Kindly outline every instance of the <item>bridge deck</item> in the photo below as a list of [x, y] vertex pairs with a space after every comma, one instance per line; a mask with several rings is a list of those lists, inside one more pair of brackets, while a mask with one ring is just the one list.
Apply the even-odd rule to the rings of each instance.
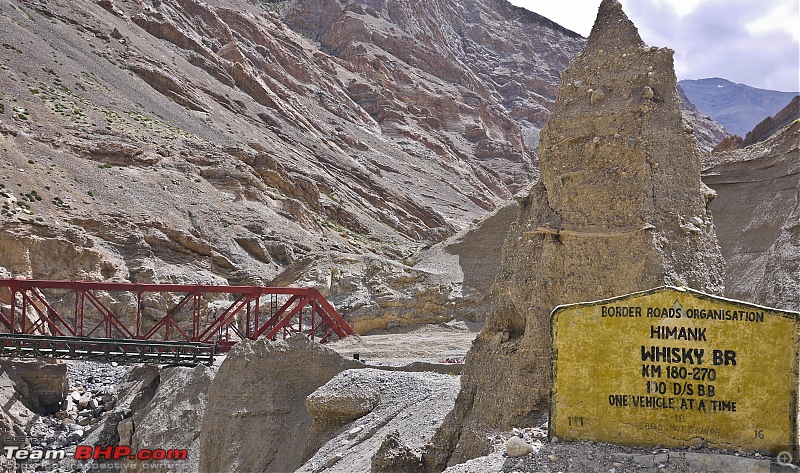
[[28, 358], [47, 357], [51, 358], [128, 363], [146, 363], [193, 366], [203, 363], [214, 364], [215, 345], [197, 343], [107, 339], [84, 337], [59, 337], [0, 333], [0, 356]]

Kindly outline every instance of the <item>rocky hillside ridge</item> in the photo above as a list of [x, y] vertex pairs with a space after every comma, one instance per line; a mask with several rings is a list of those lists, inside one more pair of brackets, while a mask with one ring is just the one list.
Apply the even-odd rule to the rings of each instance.
[[[189, 0], [93, 2], [25, 1], [0, 3], [2, 104], [0, 111], [2, 218], [0, 233], [0, 272], [5, 277], [239, 284], [268, 284], [277, 278], [288, 283], [317, 276], [284, 271], [295, 263], [339, 255], [376, 268], [378, 280], [388, 277], [420, 246], [438, 243], [510, 197], [537, 177], [531, 137], [546, 119], [559, 75], [584, 39], [543, 19], [500, 1], [433, 2], [420, 11], [415, 1], [391, 2], [391, 6], [326, 3], [324, 44], [292, 31], [323, 8], [319, 2], [291, 2], [284, 22], [267, 3], [223, 1], [210, 4]], [[409, 288], [407, 299], [416, 300], [416, 289]], [[349, 38], [335, 48], [334, 38]], [[335, 271], [322, 279], [336, 281]]]
[[711, 151], [727, 138], [728, 134], [723, 126], [707, 115], [700, 113], [697, 108], [679, 85], [678, 88], [679, 97], [682, 105], [684, 118], [691, 123], [694, 129], [694, 134], [700, 148], [703, 153], [707, 153]]
[[727, 136], [714, 147], [712, 152], [716, 152], [729, 151], [742, 148], [767, 139], [780, 130], [800, 117], [800, 94], [790, 101], [788, 105], [773, 116], [768, 117], [757, 125], [742, 138], [738, 135], [731, 135]]
[[757, 142], [743, 148], [707, 155], [704, 163], [703, 180], [717, 192], [718, 196], [711, 205], [723, 255], [726, 261], [725, 296], [788, 310], [800, 310], [800, 205], [800, 115], [797, 108], [800, 98], [796, 98], [776, 115], [765, 120], [747, 134], [748, 138], [760, 136]]
[[708, 115], [724, 126], [728, 133], [743, 136], [765, 118], [774, 114], [781, 110], [800, 91], [788, 92], [775, 91], [757, 88], [716, 77], [696, 80], [681, 80], [679, 84], [689, 98], [701, 113]]
[[[402, 110], [411, 104], [423, 110], [423, 116], [410, 119], [438, 125], [458, 143], [460, 133], [476, 145], [473, 152], [478, 160], [493, 163], [497, 171], [507, 173], [513, 172], [502, 158], [519, 153], [523, 139], [528, 148], [535, 149], [538, 143], [538, 132], [549, 117], [560, 74], [584, 43], [582, 37], [534, 13], [512, 5], [504, 0], [473, 0], [458, 2], [436, 0], [431, 2], [367, 0], [357, 2], [337, 0], [321, 4], [316, 0], [292, 1], [285, 18], [288, 25], [319, 43], [320, 49], [350, 64], [370, 77], [370, 84], [352, 82], [346, 86], [359, 103], [372, 113], [382, 110]], [[390, 126], [400, 133], [411, 124], [408, 117], [387, 117]], [[459, 116], [473, 120], [452, 121]]]
[[789, 103], [789, 104], [773, 116], [768, 117], [748, 132], [743, 141], [741, 146], [746, 146], [757, 143], [766, 139], [793, 122], [800, 118], [800, 95], [796, 95]]

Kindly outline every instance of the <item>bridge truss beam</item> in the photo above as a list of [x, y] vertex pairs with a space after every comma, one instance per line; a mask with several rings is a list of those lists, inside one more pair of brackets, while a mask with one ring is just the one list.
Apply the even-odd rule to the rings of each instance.
[[[316, 289], [249, 286], [188, 285], [10, 279], [0, 279], [0, 330], [15, 335], [37, 335], [41, 336], [141, 341], [159, 341], [209, 344], [224, 352], [239, 340], [263, 337], [274, 340], [279, 336], [287, 337], [290, 333], [303, 333], [311, 339], [324, 343], [334, 336], [342, 338], [355, 332], [336, 310]], [[155, 296], [167, 310], [154, 308], [152, 301]]]

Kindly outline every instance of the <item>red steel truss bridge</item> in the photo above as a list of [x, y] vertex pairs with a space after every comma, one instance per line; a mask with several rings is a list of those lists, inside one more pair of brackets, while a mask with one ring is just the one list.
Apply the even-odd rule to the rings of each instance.
[[238, 340], [249, 339], [286, 337], [293, 333], [303, 333], [309, 338], [323, 343], [334, 337], [342, 338], [355, 332], [317, 289], [250, 286], [187, 285], [9, 279], [0, 279], [0, 356], [31, 357], [43, 356], [56, 358], [194, 365], [203, 362], [212, 364], [214, 353], [228, 351]]

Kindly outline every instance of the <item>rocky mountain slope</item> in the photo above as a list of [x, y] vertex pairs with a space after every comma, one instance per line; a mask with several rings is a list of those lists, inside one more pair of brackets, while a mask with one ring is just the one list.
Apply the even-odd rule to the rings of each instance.
[[683, 116], [691, 123], [694, 128], [695, 138], [702, 152], [707, 153], [715, 149], [723, 140], [729, 136], [724, 127], [709, 116], [699, 112], [697, 108], [691, 101], [679, 84], [678, 89], [679, 96], [683, 109]]
[[[408, 287], [406, 271], [413, 281], [430, 275], [403, 265], [416, 250], [456, 233], [530, 183], [537, 175], [535, 148], [539, 129], [548, 117], [560, 73], [585, 40], [543, 18], [499, 0], [415, 2], [201, 2], [193, 0], [75, 2], [28, 0], [0, 2], [0, 82], [4, 86], [0, 104], [0, 181], [4, 203], [0, 233], [0, 274], [14, 277], [238, 284], [316, 283], [329, 294], [352, 292], [353, 285], [364, 289], [367, 305], [353, 315], [381, 315], [380, 297], [416, 302], [429, 288]], [[405, 312], [418, 315], [424, 307], [411, 308]]]
[[[439, 255], [419, 252], [461, 230], [536, 180], [538, 133], [549, 116], [560, 74], [586, 40], [540, 16], [498, 0], [402, 2], [224, 1], [209, 4], [194, 0], [70, 2], [47, 0], [0, 1], [0, 84], [4, 85], [0, 103], [0, 190], [4, 204], [0, 217], [0, 275], [32, 278], [240, 284], [313, 284], [325, 292], [363, 331], [397, 321], [418, 322], [451, 317], [456, 311], [477, 313], [474, 299], [460, 305], [481, 281], [464, 282], [458, 258], [443, 266]], [[719, 141], [711, 121], [692, 115], [702, 148], [709, 149]]]
[[709, 116], [724, 126], [728, 133], [743, 137], [760, 122], [767, 117], [773, 115], [779, 111], [800, 92], [784, 92], [760, 89], [718, 78], [709, 78], [697, 80], [680, 80], [679, 85], [701, 113]]

